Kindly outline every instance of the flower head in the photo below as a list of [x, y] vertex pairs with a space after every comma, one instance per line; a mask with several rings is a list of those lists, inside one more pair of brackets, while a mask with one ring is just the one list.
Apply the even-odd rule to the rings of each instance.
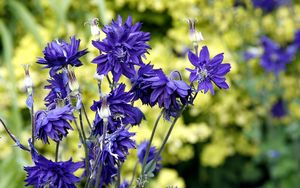
[[76, 66], [77, 67], [82, 65], [81, 60], [80, 62], [79, 58], [87, 53], [87, 49], [81, 50], [83, 51], [77, 51], [79, 50], [80, 40], [76, 40], [75, 36], [74, 36], [70, 38], [72, 43], [68, 43], [63, 40], [59, 41], [58, 40], [54, 40], [47, 45], [43, 52], [44, 54], [44, 58], [38, 58], [38, 63], [41, 64], [46, 65], [42, 68], [50, 68], [50, 76], [52, 76], [59, 70], [68, 65]]
[[23, 167], [26, 172], [27, 172], [27, 176], [25, 180], [27, 186], [31, 185], [38, 188], [42, 187], [57, 188], [76, 188], [75, 183], [79, 182], [80, 178], [76, 177], [73, 173], [84, 165], [82, 162], [73, 162], [72, 159], [62, 162], [54, 162], [45, 158], [41, 155], [39, 155], [32, 145], [31, 147], [32, 158], [35, 164], [34, 166]]
[[281, 118], [287, 115], [287, 109], [285, 101], [281, 98], [279, 98], [273, 106], [272, 105], [271, 112], [273, 117], [277, 118]]
[[140, 31], [141, 27], [141, 23], [132, 24], [132, 19], [129, 15], [125, 23], [122, 23], [122, 19], [119, 15], [116, 21], [113, 20], [111, 24], [104, 27], [102, 31], [106, 34], [106, 38], [101, 41], [92, 41], [93, 45], [103, 53], [98, 56], [92, 62], [97, 64], [97, 71], [99, 75], [107, 75], [111, 71], [113, 75], [113, 80], [117, 82], [122, 74], [129, 78], [134, 77], [135, 73], [134, 65], [143, 65], [142, 58], [147, 51], [150, 47], [147, 43], [150, 39], [150, 33], [147, 33]]
[[100, 117], [104, 114], [99, 113], [103, 106], [108, 109], [102, 110], [107, 115], [110, 117], [105, 116], [108, 122], [108, 131], [113, 132], [122, 125], [137, 125], [141, 122], [144, 117], [143, 113], [137, 107], [133, 107], [130, 103], [132, 99], [132, 94], [125, 91], [125, 84], [120, 84], [117, 88], [112, 91], [106, 98], [102, 98], [98, 101], [94, 101], [94, 103], [91, 107], [91, 110], [97, 112], [95, 117], [94, 124], [95, 125], [93, 133], [102, 135], [103, 118]]
[[[138, 150], [137, 152], [138, 158], [140, 163], [143, 164], [143, 161], [145, 157], [147, 148], [149, 144], [149, 141], [144, 141], [138, 146]], [[151, 145], [149, 152], [148, 158], [147, 159], [146, 164], [150, 162], [150, 161], [154, 159], [157, 152], [157, 151], [156, 147], [152, 146]], [[160, 160], [161, 162], [161, 157], [159, 157], [157, 161], [156, 166], [154, 172], [158, 172], [161, 167]]]
[[68, 133], [68, 129], [73, 130], [69, 122], [70, 121], [74, 120], [74, 117], [72, 113], [72, 109], [71, 105], [67, 105], [63, 107], [58, 107], [54, 109], [47, 111], [37, 111], [35, 115], [35, 126], [36, 130], [35, 135], [37, 138], [42, 139], [46, 144], [48, 141], [48, 137], [57, 142], [61, 140], [64, 135], [65, 137]]
[[47, 89], [51, 89], [50, 90], [49, 94], [45, 97], [46, 106], [49, 106], [51, 110], [52, 109], [55, 108], [58, 102], [63, 102], [63, 106], [67, 104], [68, 104], [69, 101], [67, 100], [66, 99], [70, 90], [68, 86], [68, 78], [65, 72], [61, 72], [63, 73], [58, 73], [52, 76], [48, 81], [50, 84], [44, 87]]
[[265, 37], [265, 36], [261, 38], [261, 42], [264, 50], [263, 54], [262, 54], [260, 62], [262, 67], [268, 72], [273, 72], [277, 77], [281, 71], [285, 70], [285, 68], [286, 64], [290, 63], [294, 56], [295, 51], [295, 47], [291, 46], [287, 48], [282, 48], [276, 43], [267, 37]]
[[211, 60], [208, 49], [205, 45], [200, 52], [200, 55], [192, 53], [194, 52], [189, 51], [188, 56], [190, 63], [195, 66], [195, 69], [186, 69], [191, 72], [190, 75], [190, 81], [191, 83], [196, 82], [198, 82], [198, 86], [197, 91], [205, 90], [204, 91], [205, 94], [209, 89], [212, 94], [214, 94], [214, 90], [213, 87], [212, 82], [221, 89], [228, 89], [229, 87], [227, 83], [226, 82], [225, 75], [229, 72], [231, 67], [230, 64], [222, 64], [223, 58], [223, 53], [217, 55], [213, 58]]
[[155, 69], [154, 70], [153, 65], [148, 64], [141, 67], [140, 68], [137, 73], [136, 76], [131, 79], [132, 87], [130, 91], [132, 94], [133, 92], [133, 100], [135, 101], [139, 99], [141, 100], [143, 104], [147, 104], [151, 106], [155, 105], [152, 103], [150, 103], [150, 98], [152, 91], [153, 93], [153, 88], [151, 87], [151, 83], [153, 82], [146, 80], [150, 78], [157, 77], [159, 73], [160, 75], [162, 71], [161, 69]]
[[129, 149], [134, 148], [135, 148], [135, 141], [134, 141], [130, 138], [136, 134], [134, 133], [132, 133], [123, 127], [122, 127], [115, 132], [108, 136], [107, 141], [108, 139], [108, 146], [110, 147], [110, 151], [115, 155], [116, 155], [119, 160], [123, 162], [125, 161], [126, 157], [129, 153], [128, 152]]

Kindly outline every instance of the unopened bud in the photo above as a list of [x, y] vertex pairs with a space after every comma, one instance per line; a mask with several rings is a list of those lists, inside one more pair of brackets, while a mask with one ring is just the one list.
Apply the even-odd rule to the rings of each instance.
[[28, 93], [29, 94], [33, 93], [32, 92], [33, 82], [31, 76], [30, 78], [29, 67], [30, 65], [28, 64], [27, 64], [23, 65], [23, 67], [25, 72], [24, 85], [25, 89]]
[[79, 93], [79, 84], [75, 75], [75, 73], [73, 67], [71, 68], [70, 69], [70, 65], [67, 69], [68, 80], [68, 84], [71, 91], [71, 95], [73, 96], [77, 96]]
[[101, 107], [102, 108], [98, 109], [98, 113], [99, 117], [105, 121], [106, 122], [108, 121], [108, 117], [112, 116], [111, 115], [111, 112], [109, 106], [109, 104], [107, 102], [107, 95], [106, 95], [102, 97], [102, 102]]
[[97, 18], [93, 18], [87, 22], [86, 23], [90, 25], [90, 28], [92, 36], [100, 36], [100, 32], [101, 33], [99, 26], [98, 28], [99, 23], [99, 19]]
[[197, 43], [203, 41], [204, 39], [201, 32], [197, 31], [196, 28], [196, 24], [197, 20], [195, 19], [187, 19], [188, 25], [189, 25], [190, 33], [190, 39], [193, 43]]

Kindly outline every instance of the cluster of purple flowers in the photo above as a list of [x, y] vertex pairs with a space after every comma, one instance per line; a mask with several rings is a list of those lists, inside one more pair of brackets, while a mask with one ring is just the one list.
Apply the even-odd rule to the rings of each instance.
[[[213, 83], [221, 89], [229, 89], [225, 76], [230, 70], [230, 64], [223, 64], [223, 54], [218, 55], [211, 59], [207, 46], [202, 47], [201, 53], [189, 51], [189, 61], [196, 68], [187, 69], [190, 73], [189, 84], [183, 80], [179, 71], [172, 71], [168, 77], [161, 69], [155, 69], [153, 65], [144, 63], [145, 55], [150, 48], [148, 42], [150, 38], [150, 33], [141, 31], [141, 23], [132, 23], [131, 16], [123, 23], [120, 15], [116, 21], [112, 20], [111, 24], [104, 26], [102, 30], [106, 35], [105, 39], [92, 41], [93, 46], [99, 49], [100, 54], [92, 62], [97, 64], [97, 75], [107, 76], [111, 90], [108, 95], [101, 92], [101, 82], [98, 82], [100, 99], [94, 102], [90, 109], [96, 114], [93, 123], [90, 127], [90, 135], [86, 135], [82, 120], [82, 109], [85, 113], [78, 82], [72, 67], [80, 67], [83, 63], [78, 59], [87, 54], [87, 49], [79, 50], [80, 40], [74, 36], [70, 38], [70, 42], [54, 40], [47, 45], [43, 52], [45, 57], [38, 59], [38, 63], [49, 69], [49, 85], [44, 87], [50, 91], [44, 99], [46, 109], [37, 111], [33, 115], [33, 140], [29, 142], [30, 149], [20, 146], [31, 153], [34, 166], [24, 167], [27, 173], [26, 186], [45, 187], [73, 188], [81, 179], [85, 179], [87, 187], [101, 187], [117, 181], [120, 165], [125, 162], [130, 150], [137, 147], [133, 138], [136, 134], [128, 130], [133, 126], [140, 125], [145, 116], [139, 108], [133, 105], [139, 99], [143, 104], [152, 107], [156, 105], [163, 110], [165, 119], [170, 120], [174, 117], [174, 124], [187, 105], [191, 105], [198, 92], [209, 91], [214, 94]], [[56, 142], [58, 149], [59, 144], [72, 128], [73, 121], [85, 150], [85, 157], [83, 161], [75, 162], [71, 159], [67, 161], [58, 161], [57, 156], [59, 150], [57, 150], [55, 162], [47, 159], [36, 151], [34, 144], [34, 139], [39, 139], [45, 143], [50, 143], [49, 139]], [[138, 159], [142, 165], [149, 164], [154, 161], [156, 165], [152, 172], [158, 172], [161, 167], [161, 160], [160, 153], [152, 146], [150, 141], [143, 142], [138, 146]], [[118, 82], [123, 75], [131, 81], [131, 87], [126, 91], [126, 85]], [[80, 168], [86, 168], [80, 179], [73, 174]], [[125, 180], [119, 187], [130, 187], [129, 183]], [[77, 113], [80, 120], [80, 129], [77, 123]], [[113, 77], [112, 83], [109, 78], [110, 73]], [[193, 86], [196, 81], [198, 86]], [[97, 26], [93, 25], [95, 31]]]

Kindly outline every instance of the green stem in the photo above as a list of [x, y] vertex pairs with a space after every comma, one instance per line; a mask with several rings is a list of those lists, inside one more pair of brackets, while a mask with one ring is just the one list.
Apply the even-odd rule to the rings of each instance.
[[119, 188], [120, 187], [121, 175], [121, 169], [122, 163], [121, 165], [120, 161], [117, 162], [118, 167], [117, 180], [116, 184], [116, 188]]
[[139, 162], [137, 161], [135, 164], [133, 171], [131, 180], [129, 186], [130, 188], [133, 183], [135, 176], [137, 168]]
[[60, 141], [56, 142], [56, 147], [55, 158], [55, 162], [59, 161], [58, 160], [59, 150], [59, 146], [60, 142], [58, 142]]
[[34, 109], [34, 105], [32, 104], [30, 111], [31, 115], [31, 119], [32, 129], [32, 143], [34, 147], [35, 137], [35, 124]]
[[152, 140], [153, 142], [154, 135], [156, 131], [159, 121], [164, 111], [165, 110], [162, 110], [156, 120], [149, 140], [149, 143], [146, 150], [145, 156], [143, 160], [142, 169], [142, 177], [144, 176], [144, 172], [146, 163], [148, 158], [151, 146]]
[[[100, 183], [101, 176], [103, 165], [103, 160], [100, 164], [99, 169], [98, 167], [96, 182], [95, 187], [99, 187]], [[105, 145], [105, 140], [107, 129], [108, 123], [109, 122], [104, 120], [103, 132], [102, 145], [102, 149], [101, 153], [104, 149]]]
[[[170, 127], [165, 138], [164, 139], [162, 144], [158, 152], [156, 153], [155, 158], [151, 161], [150, 166], [154, 165], [158, 159], [167, 142], [175, 125], [177, 121], [181, 115], [184, 110], [185, 110], [186, 106], [185, 104], [181, 109], [180, 112], [176, 118], [175, 118]], [[144, 173], [146, 174], [149, 172], [147, 171]], [[151, 168], [147, 169], [148, 170]]]
[[82, 112], [80, 108], [79, 112], [80, 126], [82, 134], [83, 140], [83, 144], [85, 152], [85, 167], [87, 174], [87, 178], [89, 175], [89, 167], [88, 163], [89, 161], [88, 154], [88, 150], [86, 142], [86, 139], [87, 141], [83, 125], [82, 116]]
[[22, 144], [20, 142], [9, 130], [3, 120], [0, 118], [0, 121], [3, 126], [5, 130], [13, 141], [22, 149], [26, 151], [29, 151], [30, 153], [30, 149], [25, 146]]
[[92, 128], [91, 124], [87, 115], [87, 112], [86, 112], [84, 104], [82, 102], [82, 109], [85, 116], [85, 117], [90, 129], [92, 129]]

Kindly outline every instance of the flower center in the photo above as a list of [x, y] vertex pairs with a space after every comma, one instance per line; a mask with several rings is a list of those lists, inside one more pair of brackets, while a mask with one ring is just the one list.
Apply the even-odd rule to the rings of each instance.
[[198, 82], [202, 82], [208, 77], [208, 73], [207, 69], [203, 68], [198, 69], [198, 73], [197, 71], [198, 75]]
[[122, 47], [117, 47], [115, 50], [114, 55], [118, 60], [119, 61], [123, 63], [127, 54], [126, 50]]
[[271, 61], [274, 62], [278, 61], [279, 57], [277, 53], [272, 53], [270, 59], [271, 57]]

